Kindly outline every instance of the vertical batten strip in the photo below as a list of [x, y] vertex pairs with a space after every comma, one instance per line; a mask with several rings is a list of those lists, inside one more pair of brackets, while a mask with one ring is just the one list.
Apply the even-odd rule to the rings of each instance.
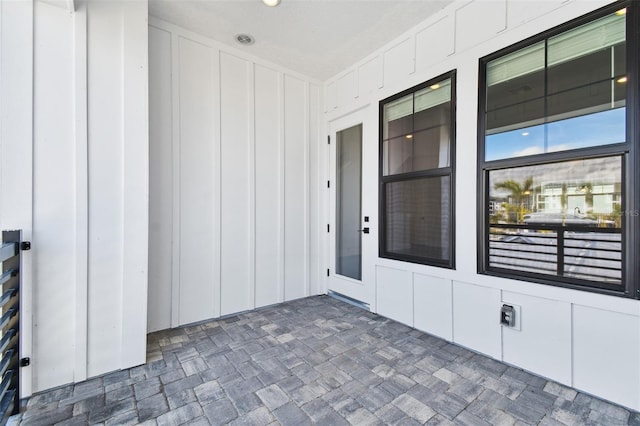
[[248, 243], [249, 259], [249, 278], [248, 305], [251, 310], [256, 307], [256, 240], [256, 162], [255, 154], [256, 150], [256, 125], [255, 121], [256, 113], [256, 104], [255, 100], [256, 96], [255, 85], [255, 62], [248, 62], [249, 69], [247, 82], [248, 110], [248, 122], [249, 126], [248, 133], [248, 175], [249, 188], [248, 195], [249, 219], [249, 239]]
[[[123, 283], [121, 291], [122, 302], [120, 364], [120, 368], [127, 368], [146, 362], [148, 251], [149, 226], [148, 215], [149, 181], [148, 106], [148, 2], [130, 2], [121, 4], [123, 18], [122, 68], [123, 156], [123, 250]], [[127, 43], [126, 40], [137, 40], [137, 43]]]
[[304, 227], [303, 225], [304, 233], [304, 266], [303, 270], [304, 278], [304, 297], [309, 296], [310, 292], [310, 286], [309, 271], [310, 261], [309, 257], [310, 251], [310, 220], [309, 216], [310, 210], [309, 205], [310, 199], [309, 188], [310, 180], [309, 154], [310, 132], [310, 85], [308, 81], [304, 81], [304, 140], [304, 150], [303, 154], [304, 164], [304, 171], [303, 175], [304, 183]]
[[172, 113], [172, 156], [173, 160], [172, 169], [172, 198], [173, 202], [172, 217], [172, 268], [171, 291], [171, 327], [177, 327], [180, 323], [180, 255], [181, 251], [180, 246], [180, 207], [181, 203], [180, 190], [180, 86], [180, 68], [179, 64], [180, 56], [180, 50], [179, 37], [175, 32], [171, 32], [171, 43]]
[[213, 76], [214, 98], [212, 116], [214, 125], [213, 138], [213, 162], [214, 170], [213, 177], [216, 181], [212, 183], [214, 200], [213, 203], [213, 236], [214, 240], [213, 251], [213, 278], [215, 279], [213, 293], [217, 300], [213, 300], [214, 313], [214, 317], [219, 317], [222, 311], [221, 300], [221, 234], [221, 136], [221, 68], [220, 50], [213, 47], [213, 69], [215, 74]]
[[75, 303], [75, 351], [74, 380], [78, 382], [87, 379], [88, 319], [88, 143], [87, 122], [88, 118], [87, 101], [87, 13], [86, 4], [81, 3], [73, 15], [74, 27], [74, 53], [75, 65], [74, 72], [75, 92], [74, 113], [75, 149], [75, 178], [76, 226]]
[[412, 45], [410, 50], [411, 52], [410, 64], [409, 75], [415, 74], [416, 70], [416, 59], [417, 55], [416, 46], [417, 46], [416, 39], [416, 35], [415, 31], [412, 31], [412, 32], [409, 39], [409, 43]]
[[284, 73], [278, 72], [278, 92], [279, 128], [278, 140], [279, 148], [279, 174], [280, 180], [278, 209], [279, 207], [280, 227], [278, 245], [279, 266], [278, 273], [278, 300], [281, 302], [285, 301], [285, 270], [286, 266], [285, 245], [286, 209], [286, 194], [285, 190], [286, 176], [286, 147], [285, 138], [286, 132], [285, 127], [286, 123], [285, 112], [285, 94]]

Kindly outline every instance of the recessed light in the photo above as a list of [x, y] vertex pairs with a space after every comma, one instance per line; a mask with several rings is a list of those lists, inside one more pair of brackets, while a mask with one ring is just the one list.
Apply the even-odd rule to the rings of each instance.
[[430, 89], [435, 90], [440, 88], [440, 85], [438, 84], [433, 84], [435, 85], [431, 85], [430, 88]]
[[625, 76], [622, 77], [616, 80], [617, 83], [626, 83], [627, 81], [627, 77]]
[[278, 5], [279, 5], [281, 0], [262, 0], [265, 5], [270, 7], [274, 7]]
[[235, 36], [236, 41], [240, 44], [245, 45], [250, 45], [254, 44], [255, 40], [251, 35], [247, 34], [239, 34]]
[[616, 15], [621, 16], [626, 14], [626, 8], [622, 8], [624, 9], [621, 9], [615, 12]]
[[529, 132], [524, 132], [523, 131], [522, 136], [528, 136], [529, 134]]
[[411, 134], [409, 134], [407, 135], [406, 136], [407, 139], [412, 139], [413, 137], [413, 135]]

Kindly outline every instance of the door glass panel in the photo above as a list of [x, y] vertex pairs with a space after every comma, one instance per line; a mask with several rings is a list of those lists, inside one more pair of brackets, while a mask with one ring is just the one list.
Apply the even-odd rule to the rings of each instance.
[[337, 133], [336, 156], [336, 172], [337, 176], [336, 199], [336, 273], [351, 278], [361, 281], [361, 241], [360, 222], [361, 214], [362, 126], [359, 125]]

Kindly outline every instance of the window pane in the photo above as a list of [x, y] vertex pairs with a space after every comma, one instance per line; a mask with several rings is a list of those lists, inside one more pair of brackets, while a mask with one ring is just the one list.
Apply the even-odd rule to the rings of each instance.
[[[612, 69], [613, 51], [610, 47], [609, 49], [597, 51], [585, 56], [574, 59], [570, 61], [566, 61], [554, 66], [549, 66], [547, 72], [548, 86], [547, 90], [549, 94], [552, 94], [565, 91], [569, 89], [591, 85], [595, 83], [603, 82], [610, 83], [611, 78], [615, 76]], [[588, 73], [583, 71], [588, 69]]]
[[451, 98], [451, 80], [448, 79], [432, 85], [415, 93], [414, 102], [414, 113], [418, 113], [422, 111], [431, 109], [437, 106], [450, 102]]
[[435, 168], [449, 167], [450, 163], [451, 121], [451, 80], [448, 79], [392, 102], [384, 106], [383, 141], [383, 156], [382, 160], [384, 176], [427, 170]]
[[542, 153], [545, 152], [545, 125], [537, 125], [490, 135], [487, 135], [485, 141], [485, 160], [488, 161], [505, 158], [511, 158]]
[[491, 161], [506, 158], [510, 158], [596, 146], [626, 142], [626, 108], [617, 108], [557, 121], [551, 123], [523, 128], [487, 135], [485, 141], [485, 161]]
[[449, 261], [450, 221], [450, 176], [416, 179], [386, 184], [386, 247], [386, 252], [401, 255], [405, 255], [445, 261]]
[[490, 199], [488, 208], [490, 221], [489, 242], [489, 267], [541, 274], [562, 276], [603, 283], [622, 284], [622, 184], [622, 157], [615, 157], [571, 161], [560, 163], [489, 171]]
[[412, 156], [413, 146], [412, 135], [400, 137], [383, 142], [383, 175], [388, 175], [406, 173], [412, 171]]
[[486, 122], [485, 161], [626, 142], [626, 70], [625, 15], [615, 13], [548, 39], [546, 43], [540, 42], [487, 63]]
[[361, 201], [361, 174], [362, 142], [362, 125], [354, 127], [338, 132], [336, 149], [337, 159], [336, 220], [337, 224], [336, 235], [336, 273], [358, 280], [361, 280], [361, 237], [360, 233]]
[[626, 34], [626, 15], [615, 13], [563, 33], [548, 40], [548, 67], [579, 58], [624, 42]]
[[487, 64], [487, 86], [489, 87], [504, 83], [511, 81], [525, 81], [517, 78], [528, 78], [527, 75], [536, 74], [536, 72], [544, 69], [545, 64], [544, 41], [531, 46], [521, 49], [515, 52], [494, 60]]
[[[490, 171], [489, 177], [491, 208], [490, 222], [497, 224], [546, 224], [597, 227], [621, 228], [621, 203], [622, 161], [620, 156], [603, 158], [579, 160]], [[609, 203], [604, 203], [602, 196], [608, 197]]]
[[611, 81], [605, 81], [554, 94], [548, 96], [547, 101], [547, 111], [548, 117], [547, 121], [554, 121], [561, 119], [583, 115], [590, 113], [608, 110], [624, 106], [624, 101], [620, 102], [616, 105], [613, 98], [613, 90]]
[[383, 139], [388, 139], [412, 133], [413, 129], [413, 94], [412, 94], [384, 105], [383, 130]]
[[450, 135], [449, 134], [449, 126], [441, 126], [431, 129], [417, 132], [413, 137], [413, 171], [418, 171], [444, 167], [448, 167], [450, 163], [449, 154]]
[[544, 123], [545, 111], [545, 98], [540, 98], [489, 111], [486, 113], [487, 127], [487, 134], [491, 134], [520, 129], [531, 126]]
[[414, 116], [414, 132], [440, 126], [449, 126], [451, 114], [450, 107], [450, 102], [446, 102], [434, 107], [417, 112]]
[[621, 143], [626, 141], [626, 112], [625, 108], [618, 108], [558, 121], [547, 124], [547, 152], [552, 152], [617, 143]]

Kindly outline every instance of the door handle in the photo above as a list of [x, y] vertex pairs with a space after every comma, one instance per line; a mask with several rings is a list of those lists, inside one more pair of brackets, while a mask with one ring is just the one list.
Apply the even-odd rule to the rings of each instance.
[[369, 227], [366, 227], [360, 230], [357, 231], [360, 232], [361, 232], [365, 234], [369, 234], [370, 232]]

